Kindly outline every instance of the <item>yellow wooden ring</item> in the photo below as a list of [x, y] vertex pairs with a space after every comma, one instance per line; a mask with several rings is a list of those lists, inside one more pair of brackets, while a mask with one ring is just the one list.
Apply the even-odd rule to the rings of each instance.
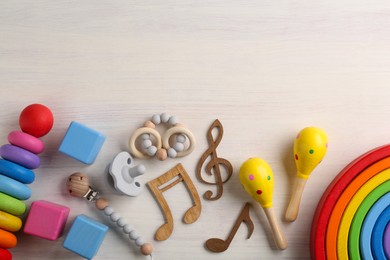
[[8, 231], [15, 232], [21, 229], [22, 223], [21, 219], [15, 216], [5, 212], [1, 211], [0, 212], [0, 228]]
[[138, 150], [135, 143], [138, 137], [144, 134], [150, 134], [154, 136], [156, 140], [156, 148], [158, 149], [162, 148], [162, 143], [160, 134], [154, 129], [149, 127], [142, 127], [138, 129], [132, 134], [132, 135], [129, 140], [129, 145], [130, 153], [136, 157], [142, 159], [148, 158], [152, 157], [148, 155], [143, 153]]
[[195, 138], [191, 131], [190, 131], [186, 128], [182, 126], [175, 126], [171, 128], [170, 128], [163, 134], [162, 139], [163, 146], [167, 151], [170, 147], [169, 140], [172, 135], [179, 134], [181, 134], [186, 135], [189, 141], [189, 145], [188, 149], [178, 152], [177, 153], [177, 157], [181, 157], [185, 156], [189, 154], [194, 150], [195, 146]]
[[337, 237], [337, 253], [338, 259], [349, 259], [348, 250], [348, 242], [349, 230], [352, 223], [353, 218], [358, 208], [362, 202], [368, 195], [370, 193], [377, 187], [386, 181], [390, 179], [390, 168], [379, 173], [366, 182], [355, 194], [349, 203], [345, 210], [342, 218], [340, 223], [339, 230]]

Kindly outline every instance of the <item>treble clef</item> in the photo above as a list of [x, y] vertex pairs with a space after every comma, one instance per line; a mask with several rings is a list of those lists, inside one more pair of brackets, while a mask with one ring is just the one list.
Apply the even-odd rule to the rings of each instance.
[[[216, 149], [221, 141], [223, 134], [223, 127], [220, 121], [217, 118], [210, 127], [207, 133], [207, 139], [209, 144], [209, 148], [204, 152], [199, 161], [196, 168], [196, 175], [199, 181], [205, 184], [217, 185], [217, 194], [213, 197], [213, 193], [210, 189], [204, 193], [204, 198], [207, 200], [215, 200], [219, 199], [222, 195], [223, 191], [223, 183], [225, 183], [229, 180], [232, 175], [233, 171], [233, 167], [229, 161], [223, 158], [219, 158], [217, 155]], [[203, 165], [210, 155], [210, 160], [207, 164], [205, 168], [206, 173], [211, 176], [214, 172], [215, 179], [215, 183], [204, 180], [201, 173]], [[224, 166], [228, 177], [224, 180], [222, 179], [220, 165]], [[218, 131], [218, 133], [215, 140], [214, 140], [212, 132], [215, 127]]]

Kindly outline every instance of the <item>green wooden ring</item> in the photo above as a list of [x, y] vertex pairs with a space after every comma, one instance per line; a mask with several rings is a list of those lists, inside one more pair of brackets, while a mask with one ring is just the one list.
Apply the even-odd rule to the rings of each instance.
[[357, 259], [361, 259], [359, 243], [360, 239], [361, 229], [365, 218], [371, 207], [375, 204], [378, 199], [390, 191], [390, 179], [373, 190], [362, 202], [353, 218], [349, 233], [348, 240], [348, 244], [349, 258], [353, 260]]
[[13, 197], [8, 195], [1, 192], [0, 193], [0, 210], [1, 210], [10, 214], [18, 216], [18, 215], [22, 215], [25, 211], [26, 209], [26, 205], [21, 201]]

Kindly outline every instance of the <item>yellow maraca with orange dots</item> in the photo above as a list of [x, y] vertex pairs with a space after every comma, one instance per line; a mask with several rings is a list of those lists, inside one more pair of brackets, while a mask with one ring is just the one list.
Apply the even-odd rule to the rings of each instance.
[[302, 195], [305, 185], [311, 173], [322, 160], [326, 153], [328, 146], [328, 138], [325, 132], [321, 129], [317, 127], [306, 127], [300, 131], [294, 142], [294, 155], [297, 171], [292, 197], [286, 211], [285, 218], [288, 221], [295, 221], [298, 215], [299, 208]]
[[250, 158], [242, 164], [240, 169], [239, 174], [240, 181], [247, 193], [254, 199], [262, 206], [270, 224], [274, 237], [276, 244], [279, 249], [283, 250], [287, 248], [287, 242], [284, 235], [281, 230], [278, 224], [273, 208], [272, 198], [274, 186], [273, 173], [270, 167], [266, 161], [262, 159], [258, 158]]

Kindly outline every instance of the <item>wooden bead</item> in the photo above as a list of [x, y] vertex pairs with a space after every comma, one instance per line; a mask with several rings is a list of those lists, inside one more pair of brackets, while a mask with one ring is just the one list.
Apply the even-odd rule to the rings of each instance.
[[167, 151], [165, 149], [161, 148], [157, 150], [156, 155], [157, 159], [161, 161], [163, 161], [167, 159]]
[[96, 202], [95, 204], [96, 208], [100, 210], [104, 210], [109, 204], [108, 200], [104, 198], [99, 198]]
[[146, 127], [153, 128], [154, 130], [155, 126], [155, 124], [151, 121], [149, 120], [144, 123], [144, 127]]
[[82, 197], [90, 190], [89, 185], [89, 180], [87, 175], [78, 172], [73, 174], [68, 178], [66, 185], [68, 190], [71, 195], [78, 197]]
[[146, 243], [142, 245], [140, 249], [141, 253], [146, 256], [149, 255], [151, 255], [153, 251], [153, 245], [149, 243]]

